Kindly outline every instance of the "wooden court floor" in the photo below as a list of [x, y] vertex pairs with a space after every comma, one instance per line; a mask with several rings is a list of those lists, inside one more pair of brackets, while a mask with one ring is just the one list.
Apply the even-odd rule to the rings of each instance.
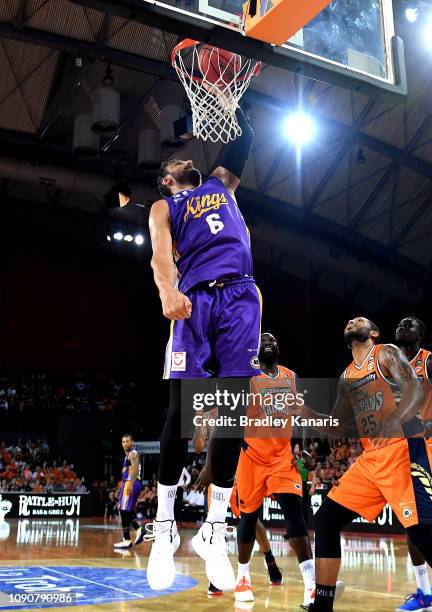
[[[104, 568], [111, 571], [110, 588], [117, 597], [117, 601], [96, 602], [89, 605], [80, 602], [79, 609], [85, 612], [101, 610], [126, 612], [147, 610], [180, 611], [193, 609], [197, 612], [210, 610], [216, 612], [227, 610], [234, 611], [245, 609], [235, 605], [232, 594], [226, 593], [222, 598], [208, 599], [206, 595], [207, 584], [203, 562], [193, 554], [190, 543], [194, 529], [181, 529], [182, 543], [176, 557], [180, 579], [191, 577], [197, 582], [191, 588], [171, 594], [155, 596], [147, 590], [146, 599], [139, 599], [139, 590], [145, 582], [142, 572], [146, 568], [149, 544], [145, 543], [123, 554], [114, 552], [113, 543], [121, 539], [121, 531], [117, 525], [105, 525], [101, 519], [61, 519], [55, 520], [33, 519], [11, 519], [0, 530], [0, 593], [2, 589], [1, 577], [12, 568], [26, 568], [30, 572], [39, 567], [47, 568], [59, 575], [73, 576], [81, 567], [86, 576], [93, 576], [92, 571], [104, 573]], [[346, 533], [343, 537], [343, 558], [341, 576], [346, 585], [345, 594], [334, 608], [340, 612], [394, 611], [403, 601], [405, 594], [415, 591], [415, 581], [408, 563], [406, 546], [403, 538], [398, 536], [380, 537]], [[279, 587], [269, 586], [262, 556], [255, 550], [251, 565], [255, 599], [253, 607], [246, 608], [259, 612], [266, 610], [300, 611], [298, 604], [302, 601], [302, 582], [295, 558], [280, 531], [272, 530], [270, 534], [273, 551], [284, 574], [284, 584]], [[128, 570], [127, 574], [133, 578], [133, 589], [121, 581], [117, 569]], [[128, 589], [138, 591], [138, 597], [128, 601]], [[89, 585], [99, 583], [97, 579], [84, 579]], [[235, 541], [231, 540], [230, 547], [235, 554]], [[56, 611], [65, 608], [49, 608]]]

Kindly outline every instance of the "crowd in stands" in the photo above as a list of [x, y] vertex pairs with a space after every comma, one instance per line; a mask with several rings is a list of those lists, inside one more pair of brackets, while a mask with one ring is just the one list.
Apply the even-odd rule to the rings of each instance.
[[73, 375], [69, 374], [23, 373], [0, 372], [0, 418], [4, 416], [23, 416], [31, 414], [53, 411], [57, 414], [70, 412], [74, 411], [119, 414], [125, 413], [134, 401], [136, 389], [136, 383], [129, 381], [125, 382], [116, 380], [104, 373], [92, 374], [77, 373]]
[[308, 492], [312, 495], [316, 489], [330, 489], [355, 461], [362, 451], [359, 440], [354, 438], [347, 439], [335, 440], [330, 443], [326, 440], [313, 440], [308, 442], [304, 450], [311, 456], [308, 463], [309, 473], [308, 479], [311, 485]]
[[42, 439], [25, 441], [20, 438], [17, 442], [7, 445], [5, 441], [0, 442], [0, 492], [30, 492], [34, 493], [71, 492], [85, 493], [87, 490], [83, 480], [74, 472], [74, 466], [67, 461], [62, 459], [52, 460], [50, 456], [50, 448], [46, 440]]

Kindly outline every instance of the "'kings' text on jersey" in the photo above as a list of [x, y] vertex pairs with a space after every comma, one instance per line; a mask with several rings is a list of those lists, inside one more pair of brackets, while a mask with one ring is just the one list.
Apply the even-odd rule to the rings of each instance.
[[252, 276], [252, 259], [248, 229], [234, 197], [226, 188], [218, 177], [211, 177], [195, 190], [185, 190], [167, 198], [178, 269], [180, 273], [179, 289], [184, 292], [202, 282], [220, 279], [233, 276]]

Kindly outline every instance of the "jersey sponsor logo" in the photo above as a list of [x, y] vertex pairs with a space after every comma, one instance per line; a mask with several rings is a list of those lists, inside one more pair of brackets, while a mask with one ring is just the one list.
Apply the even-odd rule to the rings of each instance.
[[260, 369], [260, 365], [258, 357], [256, 355], [251, 359], [250, 363], [251, 367], [258, 370]]
[[351, 379], [348, 372], [346, 379], [346, 390], [350, 393], [376, 380], [377, 376], [375, 372], [371, 373], [364, 377], [360, 379]]
[[186, 211], [184, 215], [184, 222], [188, 221], [189, 215], [193, 218], [199, 218], [210, 210], [218, 210], [223, 205], [228, 205], [228, 201], [224, 193], [215, 193], [211, 194], [206, 194], [199, 196], [192, 196], [186, 203]]
[[171, 371], [175, 371], [179, 372], [182, 371], [186, 371], [186, 351], [173, 351], [171, 357]]
[[411, 509], [407, 506], [405, 506], [404, 508], [403, 506], [402, 512], [405, 519], [407, 519], [411, 518], [413, 513]]

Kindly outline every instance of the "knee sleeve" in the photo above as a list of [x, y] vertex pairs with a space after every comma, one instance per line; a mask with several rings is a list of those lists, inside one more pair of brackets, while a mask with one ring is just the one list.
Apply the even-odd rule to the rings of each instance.
[[407, 528], [407, 533], [411, 541], [424, 558], [428, 565], [432, 567], [432, 524], [422, 524]]
[[260, 513], [261, 507], [252, 513], [241, 513], [240, 522], [237, 529], [237, 539], [238, 543], [242, 543], [246, 544], [254, 541], [256, 537], [256, 526]]
[[343, 526], [359, 516], [358, 514], [350, 510], [328, 498], [326, 499], [314, 517], [315, 529], [315, 558], [341, 558], [340, 532]]
[[174, 379], [170, 381], [170, 403], [167, 415], [161, 436], [160, 445], [159, 480], [161, 484], [172, 486], [178, 482], [187, 454], [187, 440], [181, 437], [181, 380]]
[[275, 496], [278, 503], [281, 508], [285, 518], [288, 538], [294, 538], [307, 536], [307, 528], [304, 517], [302, 501], [301, 497], [295, 494], [290, 494], [284, 493], [282, 494], [276, 494]]

